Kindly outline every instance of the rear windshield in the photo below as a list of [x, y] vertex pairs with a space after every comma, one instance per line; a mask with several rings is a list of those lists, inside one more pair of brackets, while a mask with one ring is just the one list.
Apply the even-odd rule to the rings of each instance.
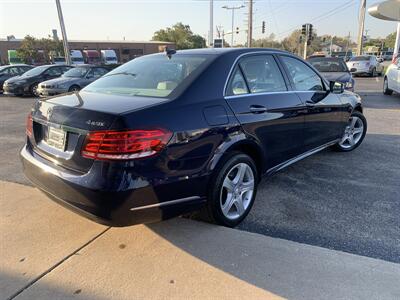
[[201, 71], [213, 56], [209, 55], [183, 55], [175, 54], [169, 59], [165, 54], [158, 54], [141, 57], [133, 60], [115, 69], [96, 81], [89, 85], [83, 90], [87, 91], [114, 94], [137, 96], [160, 97], [167, 97], [175, 90], [187, 80], [189, 80], [190, 75]]
[[349, 60], [351, 61], [368, 61], [370, 60], [370, 56], [356, 56], [358, 57], [354, 57]]
[[328, 58], [313, 58], [308, 61], [319, 71], [322, 72], [346, 72], [348, 71], [347, 67], [345, 63], [342, 59]]

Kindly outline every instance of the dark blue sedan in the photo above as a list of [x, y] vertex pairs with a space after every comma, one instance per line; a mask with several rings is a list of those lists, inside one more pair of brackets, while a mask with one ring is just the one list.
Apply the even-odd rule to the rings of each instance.
[[247, 216], [256, 198], [257, 186], [262, 176], [271, 175], [297, 161], [331, 146], [340, 151], [351, 151], [360, 145], [366, 133], [367, 127], [359, 96], [344, 90], [343, 85], [325, 80], [310, 64], [287, 52], [265, 49], [201, 49], [176, 52], [172, 50], [135, 59], [112, 71], [78, 92], [37, 101], [27, 118], [27, 141], [21, 152], [24, 173], [34, 184], [51, 198], [64, 206], [101, 223], [119, 226], [162, 220], [201, 208], [214, 222], [227, 226], [235, 226]]
[[350, 91], [354, 91], [355, 80], [354, 80], [352, 75], [346, 64], [342, 58], [334, 57], [314, 57], [316, 58], [311, 58], [307, 61], [315, 68], [329, 81], [333, 81], [338, 82], [343, 84], [345, 89]]

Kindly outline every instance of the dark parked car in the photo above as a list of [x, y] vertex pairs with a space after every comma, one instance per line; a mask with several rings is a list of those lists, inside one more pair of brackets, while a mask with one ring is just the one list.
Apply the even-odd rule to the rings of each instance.
[[25, 95], [32, 95], [37, 96], [37, 88], [39, 83], [43, 81], [59, 77], [64, 73], [72, 68], [72, 67], [64, 65], [43, 65], [34, 68], [26, 72], [20, 76], [14, 77], [9, 79], [4, 82], [3, 89], [5, 94], [13, 94], [18, 96]]
[[355, 82], [352, 75], [343, 59], [339, 58], [327, 57], [323, 58], [322, 56], [317, 58], [311, 58], [307, 61], [312, 64], [328, 81], [332, 81], [339, 82], [343, 84], [346, 90], [354, 91], [354, 86]]
[[33, 68], [33, 67], [28, 65], [22, 64], [16, 64], [14, 65], [10, 65], [0, 66], [0, 91], [4, 90], [3, 89], [3, 85], [6, 80], [12, 77], [21, 75], [27, 71]]
[[101, 223], [122, 226], [164, 219], [201, 208], [217, 223], [227, 226], [234, 226], [244, 219], [252, 207], [260, 178], [264, 175], [270, 175], [295, 162], [330, 146], [340, 151], [350, 151], [359, 146], [365, 135], [367, 127], [359, 96], [344, 90], [342, 85], [327, 81], [310, 65], [292, 54], [278, 50], [233, 48], [173, 51], [141, 57], [122, 65], [78, 92], [37, 101], [27, 118], [27, 141], [21, 152], [24, 173], [33, 183], [50, 197], [64, 206]]
[[48, 80], [40, 83], [37, 91], [38, 95], [43, 97], [55, 95], [73, 91], [78, 91], [90, 83], [104, 75], [110, 71], [107, 68], [95, 66], [87, 65], [82, 65], [69, 70], [61, 76], [55, 79]]

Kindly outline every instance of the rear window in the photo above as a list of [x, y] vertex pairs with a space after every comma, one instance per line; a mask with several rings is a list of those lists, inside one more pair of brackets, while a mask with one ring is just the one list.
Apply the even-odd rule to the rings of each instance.
[[87, 91], [111, 94], [115, 94], [137, 96], [160, 97], [168, 97], [174, 91], [186, 82], [195, 74], [200, 73], [213, 56], [209, 55], [184, 55], [174, 54], [170, 59], [165, 55], [159, 54], [142, 57], [135, 59], [115, 69], [96, 81], [86, 87], [84, 90]]
[[345, 63], [342, 59], [326, 58], [313, 58], [308, 61], [320, 72], [349, 72]]
[[349, 60], [351, 61], [368, 61], [370, 60], [370, 56], [356, 56], [358, 57], [354, 57]]

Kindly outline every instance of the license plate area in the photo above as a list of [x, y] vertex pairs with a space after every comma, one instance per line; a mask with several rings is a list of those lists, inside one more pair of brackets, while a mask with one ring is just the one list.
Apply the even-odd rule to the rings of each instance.
[[64, 151], [65, 150], [66, 140], [66, 133], [64, 130], [52, 127], [49, 126], [48, 129], [46, 142], [49, 146], [54, 148], [58, 150]]

